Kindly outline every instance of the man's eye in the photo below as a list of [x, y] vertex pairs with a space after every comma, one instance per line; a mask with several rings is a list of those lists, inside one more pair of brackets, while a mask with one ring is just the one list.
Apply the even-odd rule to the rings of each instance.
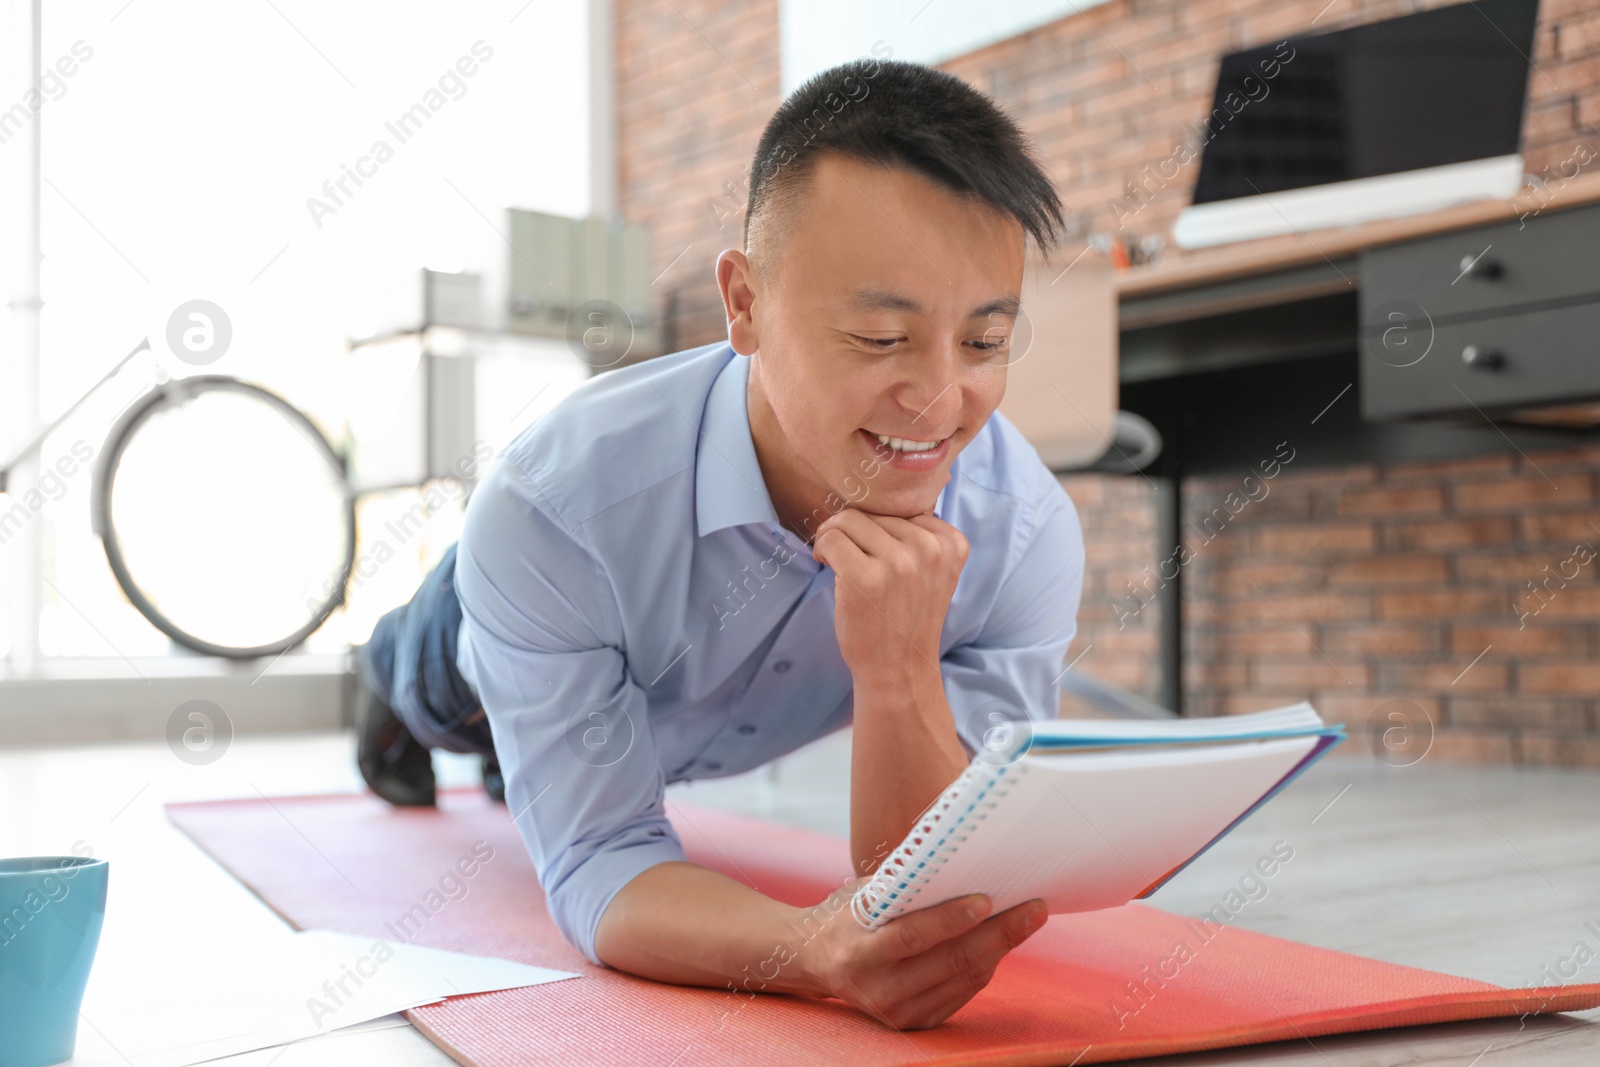
[[901, 342], [902, 338], [870, 338], [852, 334], [853, 339], [868, 347], [886, 351]]
[[995, 340], [987, 340], [968, 342], [976, 349], [983, 352], [992, 352], [1004, 349], [1008, 343], [1008, 338], [1000, 338]]

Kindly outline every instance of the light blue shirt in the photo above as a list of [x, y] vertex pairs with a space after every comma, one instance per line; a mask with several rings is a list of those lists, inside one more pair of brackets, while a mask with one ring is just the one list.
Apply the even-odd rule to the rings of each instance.
[[[806, 543], [780, 525], [756, 459], [745, 401], [750, 361], [723, 342], [608, 372], [585, 383], [505, 449], [470, 499], [454, 579], [464, 614], [456, 663], [485, 708], [506, 780], [507, 804], [528, 847], [558, 929], [593, 962], [597, 923], [613, 896], [642, 870], [685, 856], [662, 802], [668, 782], [742, 773], [852, 723], [852, 682], [835, 636], [833, 571], [815, 561]], [[1065, 492], [1016, 428], [997, 412], [959, 455], [933, 512], [966, 535], [970, 551], [943, 625], [940, 665], [959, 736], [974, 751], [997, 710], [1009, 718], [1054, 718], [1064, 654], [1075, 633], [1085, 555], [1077, 513]]]

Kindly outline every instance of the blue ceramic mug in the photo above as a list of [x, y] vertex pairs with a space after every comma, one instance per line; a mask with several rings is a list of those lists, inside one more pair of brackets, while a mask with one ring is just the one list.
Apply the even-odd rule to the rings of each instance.
[[102, 929], [107, 896], [108, 862], [86, 856], [0, 858], [0, 1036], [0, 1067], [45, 1067], [72, 1058], [81, 1002]]

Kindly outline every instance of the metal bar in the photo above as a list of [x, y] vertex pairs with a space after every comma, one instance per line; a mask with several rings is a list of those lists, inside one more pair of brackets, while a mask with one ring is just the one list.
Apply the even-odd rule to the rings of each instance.
[[[22, 186], [18, 232], [15, 288], [9, 303], [14, 332], [13, 356], [5, 390], [12, 396], [11, 422], [21, 439], [33, 433], [40, 422], [40, 315], [41, 113], [36, 110], [19, 138], [17, 164]], [[28, 517], [7, 543], [11, 549], [9, 602], [9, 663], [15, 671], [26, 674], [36, 668], [39, 658], [38, 626], [42, 602], [42, 525]], [[41, 80], [42, 0], [15, 0], [14, 24], [26, 21], [27, 87], [36, 88]], [[39, 461], [25, 457], [7, 472], [12, 499], [37, 487]]]
[[[1157, 479], [1156, 520], [1156, 556], [1159, 582], [1157, 593], [1159, 623], [1160, 703], [1177, 715], [1183, 715], [1183, 628], [1182, 567], [1176, 565], [1178, 558], [1176, 550], [1181, 541], [1182, 503], [1182, 476], [1175, 470], [1171, 475]], [[1174, 560], [1175, 572], [1169, 580], [1159, 569], [1169, 559]]]

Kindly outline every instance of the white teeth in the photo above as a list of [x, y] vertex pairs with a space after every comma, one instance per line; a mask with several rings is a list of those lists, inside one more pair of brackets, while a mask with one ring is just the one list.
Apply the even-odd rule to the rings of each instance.
[[879, 434], [875, 434], [880, 443], [885, 444], [897, 451], [914, 453], [932, 450], [938, 446], [939, 441], [927, 442], [919, 442], [906, 439]]

